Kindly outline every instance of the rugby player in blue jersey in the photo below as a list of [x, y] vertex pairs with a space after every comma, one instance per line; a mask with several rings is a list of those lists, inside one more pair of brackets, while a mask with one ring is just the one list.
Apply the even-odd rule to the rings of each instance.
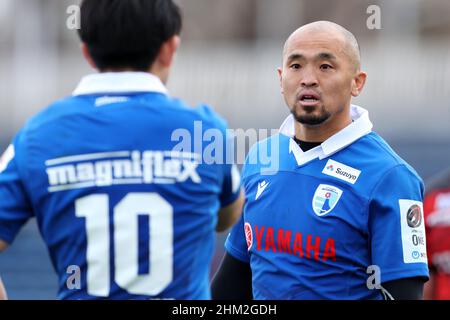
[[[226, 122], [206, 106], [191, 108], [180, 100], [170, 97], [165, 86], [179, 42], [181, 15], [178, 7], [170, 0], [83, 0], [81, 10], [81, 29], [82, 51], [89, 63], [101, 72], [84, 77], [71, 96], [56, 102], [28, 121], [4, 153], [0, 162], [0, 250], [11, 244], [20, 229], [30, 218], [35, 217], [58, 277], [59, 299], [210, 299], [209, 270], [214, 248], [215, 230], [224, 231], [239, 219], [242, 202], [239, 174], [235, 166], [227, 163], [224, 158], [204, 159], [202, 151], [206, 146], [202, 139], [205, 130], [217, 130], [223, 138], [220, 148], [226, 149]], [[178, 148], [181, 134], [185, 138], [200, 139], [199, 149]]]
[[[226, 241], [226, 254], [220, 268], [213, 281], [213, 299], [422, 299], [423, 283], [428, 279], [428, 273], [422, 203], [423, 195], [423, 183], [415, 171], [391, 149], [385, 141], [372, 130], [372, 124], [365, 109], [351, 104], [351, 98], [359, 95], [365, 84], [366, 74], [360, 69], [360, 56], [358, 44], [354, 36], [344, 28], [331, 22], [319, 21], [304, 26], [295, 31], [286, 41], [283, 53], [283, 66], [278, 70], [282, 93], [291, 113], [281, 126], [280, 133], [256, 144], [250, 151], [242, 172], [242, 179], [246, 194], [243, 217], [233, 228]], [[262, 150], [271, 150], [272, 161], [279, 165], [268, 167], [258, 159]]]

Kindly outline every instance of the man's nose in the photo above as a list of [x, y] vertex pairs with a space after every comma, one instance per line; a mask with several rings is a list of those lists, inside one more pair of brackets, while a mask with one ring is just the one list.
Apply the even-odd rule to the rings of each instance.
[[304, 87], [313, 87], [318, 85], [317, 77], [314, 71], [310, 70], [305, 70], [305, 71], [301, 80], [301, 86]]

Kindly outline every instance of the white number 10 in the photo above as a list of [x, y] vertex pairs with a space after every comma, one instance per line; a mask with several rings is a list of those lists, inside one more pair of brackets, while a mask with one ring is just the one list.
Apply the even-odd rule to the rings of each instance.
[[[169, 285], [173, 277], [173, 207], [157, 193], [129, 193], [114, 207], [113, 218], [114, 251], [115, 279], [116, 283], [131, 294], [156, 296]], [[89, 295], [107, 297], [110, 292], [110, 267], [109, 196], [105, 194], [95, 194], [78, 199], [75, 203], [76, 216], [86, 218], [87, 249], [87, 290]], [[150, 247], [149, 261], [151, 270], [149, 275], [138, 275], [138, 215], [148, 215], [150, 219], [149, 237]]]

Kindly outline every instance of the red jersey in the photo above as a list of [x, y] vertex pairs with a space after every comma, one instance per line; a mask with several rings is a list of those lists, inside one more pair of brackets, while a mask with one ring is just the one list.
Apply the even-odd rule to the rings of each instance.
[[445, 174], [443, 174], [429, 185], [425, 198], [424, 205], [426, 228], [427, 250], [430, 270], [434, 272], [435, 277], [433, 295], [433, 299], [441, 299], [450, 300], [450, 171]]

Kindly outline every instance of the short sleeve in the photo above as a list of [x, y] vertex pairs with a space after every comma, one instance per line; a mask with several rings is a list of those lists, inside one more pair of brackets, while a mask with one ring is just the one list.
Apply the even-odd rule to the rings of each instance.
[[32, 211], [30, 203], [24, 188], [20, 173], [18, 149], [20, 149], [20, 135], [18, 135], [10, 146], [4, 152], [0, 161], [0, 238], [6, 242], [11, 243], [21, 228], [32, 215]]
[[234, 225], [225, 242], [225, 248], [228, 253], [235, 258], [241, 261], [248, 263], [249, 261], [249, 257], [247, 248], [247, 244], [245, 236], [244, 221], [244, 215], [242, 215], [239, 221]]
[[235, 162], [234, 152], [235, 146], [235, 138], [230, 132], [226, 123], [223, 119], [219, 118], [218, 127], [220, 128], [222, 137], [224, 137], [222, 150], [223, 150], [221, 158], [219, 157], [222, 161], [221, 165], [224, 173], [222, 187], [222, 191], [220, 195], [220, 201], [221, 207], [225, 207], [237, 200], [240, 194], [241, 186], [241, 176], [238, 168]]
[[221, 195], [220, 197], [221, 207], [224, 207], [236, 201], [240, 194], [240, 187], [241, 187], [239, 170], [235, 164], [229, 165], [229, 164], [224, 167], [225, 172]]
[[408, 167], [404, 165], [398, 165], [388, 171], [378, 183], [373, 191], [369, 204], [369, 227], [372, 264], [378, 266], [380, 270], [382, 283], [402, 278], [417, 277], [428, 277], [426, 246], [425, 224], [423, 212], [423, 193], [424, 189], [422, 180]]
[[[247, 263], [250, 261], [246, 237], [245, 222], [245, 218], [246, 204], [244, 204], [243, 213], [240, 218], [240, 219], [233, 227], [226, 240], [225, 245], [227, 252], [235, 258], [239, 260]], [[252, 147], [247, 156], [244, 164], [242, 170], [242, 184], [244, 189], [248, 188], [247, 187], [248, 181], [248, 176], [254, 169], [255, 165], [250, 165], [249, 158], [253, 151], [254, 153], [256, 148]]]

